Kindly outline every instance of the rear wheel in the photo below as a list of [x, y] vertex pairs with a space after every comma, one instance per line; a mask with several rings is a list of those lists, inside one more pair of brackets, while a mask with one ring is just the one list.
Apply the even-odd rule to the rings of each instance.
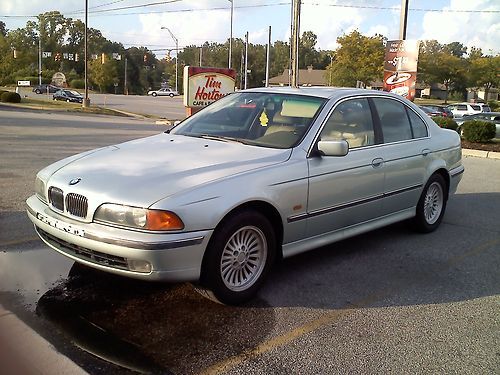
[[35, 92], [37, 94], [41, 94], [41, 90], [40, 89], [36, 89]]
[[157, 95], [156, 91], [155, 93], [154, 91], [152, 94], [153, 97], [156, 97]]
[[240, 304], [252, 298], [261, 286], [273, 263], [275, 256], [276, 241], [273, 227], [266, 217], [256, 211], [242, 211], [224, 221], [214, 234], [207, 249], [202, 267], [201, 284], [211, 292], [204, 294], [209, 297], [214, 297], [219, 302], [226, 304]]
[[428, 181], [424, 189], [417, 205], [416, 215], [414, 220], [417, 230], [426, 233], [434, 231], [440, 224], [444, 215], [447, 201], [446, 184], [443, 177], [438, 174], [434, 174]]

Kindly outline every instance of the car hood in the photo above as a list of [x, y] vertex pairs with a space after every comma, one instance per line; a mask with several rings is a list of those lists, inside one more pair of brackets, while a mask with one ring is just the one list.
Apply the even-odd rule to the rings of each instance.
[[[155, 136], [136, 140], [114, 146], [107, 147], [77, 158], [69, 159], [69, 163], [54, 172], [48, 182], [48, 186], [58, 186], [66, 192], [74, 192], [87, 196], [96, 205], [108, 202], [147, 207], [162, 199], [186, 190], [240, 173], [286, 161], [290, 156], [292, 150], [273, 149], [222, 141], [167, 134], [160, 134]], [[70, 185], [70, 180], [81, 179], [76, 185]]]

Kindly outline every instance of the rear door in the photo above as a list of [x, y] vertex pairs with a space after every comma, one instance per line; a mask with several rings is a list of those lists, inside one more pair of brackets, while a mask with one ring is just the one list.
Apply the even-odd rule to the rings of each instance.
[[384, 161], [385, 180], [384, 187], [384, 197], [382, 203], [382, 214], [386, 215], [399, 212], [416, 206], [425, 182], [426, 166], [431, 159], [430, 151], [427, 146], [428, 140], [428, 129], [421, 117], [401, 102], [390, 98], [372, 98], [372, 102], [376, 110], [376, 120], [381, 126], [383, 138], [383, 145], [380, 149], [380, 156]]

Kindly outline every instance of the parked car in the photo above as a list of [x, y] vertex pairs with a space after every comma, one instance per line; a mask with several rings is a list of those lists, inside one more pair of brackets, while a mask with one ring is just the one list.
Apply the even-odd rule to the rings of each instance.
[[61, 89], [61, 88], [51, 84], [43, 84], [35, 86], [34, 86], [32, 90], [34, 92], [37, 94], [43, 94], [54, 93]]
[[83, 101], [83, 97], [78, 91], [74, 90], [65, 89], [61, 89], [56, 92], [53, 96], [53, 100], [58, 100], [62, 101], [78, 103], [82, 103]]
[[172, 97], [177, 96], [180, 94], [178, 92], [172, 89], [168, 88], [160, 88], [162, 89], [148, 91], [148, 95], [150, 95], [154, 97], [159, 96], [168, 96]]
[[464, 103], [458, 103], [456, 104], [452, 104], [447, 107], [453, 114], [454, 119], [455, 118], [459, 118], [463, 116], [464, 115], [468, 115], [481, 112], [481, 106], [478, 104]]
[[493, 122], [496, 126], [496, 138], [500, 138], [500, 112], [482, 112], [484, 113], [479, 113], [471, 115], [465, 115], [456, 123], [460, 126], [458, 130], [461, 134], [461, 128], [462, 124], [466, 121], [477, 120], [489, 122]]
[[453, 114], [446, 106], [434, 105], [423, 105], [419, 107], [430, 116], [435, 116], [448, 117], [453, 118]]
[[477, 105], [479, 105], [481, 109], [481, 112], [491, 112], [491, 109], [489, 105], [485, 103], [477, 103]]
[[194, 281], [209, 295], [224, 303], [237, 304], [248, 300], [258, 291], [275, 260], [303, 252], [396, 222], [408, 219], [422, 232], [432, 232], [440, 226], [449, 196], [454, 193], [463, 173], [460, 138], [457, 132], [440, 128], [414, 104], [395, 94], [359, 89], [307, 88], [282, 88], [244, 90], [224, 97], [164, 133], [86, 152], [58, 161], [37, 173], [34, 195], [27, 199], [27, 213], [41, 239], [50, 247], [75, 261], [100, 270], [143, 280]]

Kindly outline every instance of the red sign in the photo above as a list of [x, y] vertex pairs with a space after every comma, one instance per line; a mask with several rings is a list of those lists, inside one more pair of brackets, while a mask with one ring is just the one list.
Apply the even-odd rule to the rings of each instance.
[[386, 45], [386, 50], [384, 66], [384, 78], [383, 87], [385, 91], [389, 91], [405, 97], [413, 102], [415, 95], [415, 87], [417, 70], [419, 41], [398, 40], [396, 41], [388, 41]]

